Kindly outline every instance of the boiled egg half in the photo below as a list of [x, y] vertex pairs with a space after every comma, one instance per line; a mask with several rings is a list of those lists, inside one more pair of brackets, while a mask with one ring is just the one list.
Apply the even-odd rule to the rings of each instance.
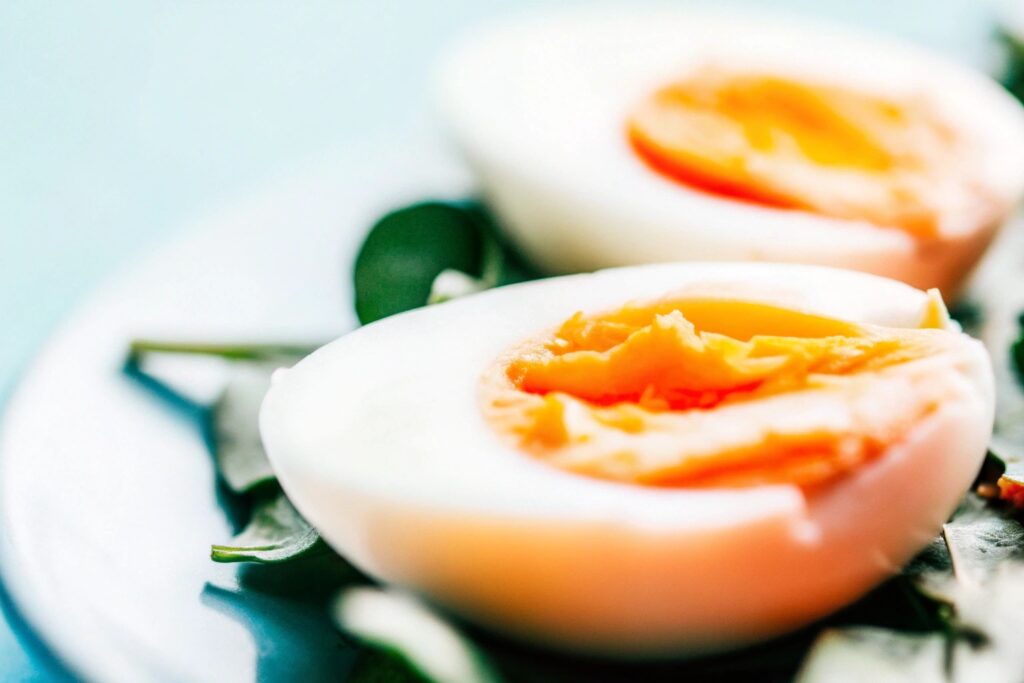
[[950, 322], [939, 294], [855, 271], [785, 264], [664, 264], [610, 270], [512, 286], [387, 318], [350, 333], [275, 376], [260, 417], [264, 444], [287, 495], [333, 547], [374, 578], [411, 590], [481, 625], [551, 647], [620, 656], [682, 655], [725, 650], [786, 632], [851, 602], [898, 569], [929, 542], [968, 488], [984, 456], [993, 421], [993, 378], [984, 348]]
[[439, 108], [447, 127], [478, 177], [483, 192], [512, 236], [536, 263], [553, 272], [583, 271], [613, 266], [681, 260], [755, 260], [811, 263], [851, 268], [899, 279], [921, 288], [938, 287], [949, 297], [958, 289], [1024, 191], [1024, 114], [1019, 104], [988, 77], [926, 51], [871, 35], [750, 12], [715, 12], [684, 8], [601, 8], [540, 14], [477, 31], [450, 53], [440, 69]]

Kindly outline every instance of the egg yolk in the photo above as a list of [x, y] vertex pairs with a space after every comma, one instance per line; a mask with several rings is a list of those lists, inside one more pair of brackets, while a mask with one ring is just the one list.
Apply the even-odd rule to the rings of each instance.
[[919, 329], [899, 329], [862, 325], [753, 302], [691, 299], [629, 305], [607, 315], [587, 316], [579, 312], [554, 331], [518, 345], [484, 374], [481, 392], [483, 411], [490, 424], [523, 451], [564, 469], [600, 478], [656, 486], [745, 486], [786, 482], [809, 489], [826, 484], [877, 456], [940, 403], [946, 390], [926, 368], [908, 373], [906, 368], [947, 348], [946, 312], [936, 291], [932, 296]]
[[841, 219], [860, 219], [882, 227], [898, 228], [919, 237], [933, 237], [939, 229], [943, 197], [958, 168], [959, 140], [925, 101], [888, 99], [824, 84], [803, 83], [777, 76], [737, 73], [707, 67], [644, 98], [627, 117], [628, 138], [638, 157], [658, 173], [685, 185], [716, 194], [778, 208], [803, 210]]

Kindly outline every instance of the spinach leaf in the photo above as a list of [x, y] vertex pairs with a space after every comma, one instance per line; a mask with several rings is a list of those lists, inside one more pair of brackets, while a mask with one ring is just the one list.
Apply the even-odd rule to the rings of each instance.
[[[651, 683], [666, 683], [684, 680], [690, 683], [736, 683], [756, 680], [762, 683], [789, 683], [812, 643], [823, 627], [842, 627], [863, 618], [878, 619], [900, 625], [908, 621], [919, 624], [920, 620], [907, 620], [908, 597], [902, 584], [894, 580], [877, 589], [857, 604], [830, 617], [825, 624], [814, 624], [799, 632], [745, 649], [714, 656], [687, 660], [619, 661], [553, 652], [516, 642], [433, 613], [432, 620], [441, 620], [447, 630], [454, 631], [477, 658], [485, 658], [490, 672], [505, 680], [529, 683], [561, 683], [566, 681], [585, 680], [597, 683], [630, 683], [639, 679]], [[356, 680], [387, 681], [394, 683], [425, 679], [437, 683], [448, 680], [425, 671], [426, 666], [398, 665], [396, 661], [417, 661], [420, 656], [416, 650], [407, 652], [406, 647], [425, 648], [422, 636], [409, 640], [410, 621], [394, 614], [405, 612], [384, 599], [363, 601], [359, 623], [373, 623], [374, 638], [367, 638], [351, 618], [344, 619], [335, 608], [335, 618], [341, 630], [357, 636], [372, 651], [361, 662]], [[417, 611], [430, 610], [427, 606], [416, 602]], [[935, 633], [941, 640], [942, 630]]]
[[961, 325], [962, 329], [969, 334], [974, 334], [980, 327], [983, 322], [983, 317], [984, 313], [982, 305], [978, 301], [968, 298], [961, 298], [951, 305], [948, 311], [951, 318]]
[[418, 670], [412, 667], [404, 657], [388, 650], [371, 647], [367, 647], [362, 650], [344, 683], [434, 683], [422, 675]]
[[968, 581], [957, 581], [952, 594], [961, 634], [965, 636], [956, 645], [951, 658], [952, 681], [989, 681], [993, 683], [1019, 683], [1024, 667], [1024, 645], [1020, 641], [1020, 634], [1024, 626], [1024, 563], [1018, 560], [1010, 560], [993, 567], [984, 582], [975, 584]]
[[269, 388], [271, 375], [275, 368], [264, 364], [234, 363], [224, 390], [209, 412], [208, 428], [218, 474], [235, 493], [244, 493], [261, 484], [275, 480], [275, 475], [263, 448], [258, 425], [258, 417], [263, 398]]
[[1015, 96], [1019, 99], [1024, 100], [1024, 43], [1019, 38], [1007, 31], [998, 33], [1006, 52], [1006, 66], [1001, 80], [1004, 86]]
[[135, 340], [131, 343], [126, 365], [134, 367], [137, 373], [142, 372], [140, 361], [146, 354], [178, 354], [216, 357], [229, 361], [227, 381], [219, 396], [206, 411], [206, 431], [218, 474], [234, 493], [243, 494], [264, 483], [273, 481], [275, 477], [262, 445], [258, 427], [259, 408], [270, 385], [271, 374], [279, 367], [289, 366], [314, 349], [312, 345], [262, 344], [215, 344]]
[[931, 577], [924, 589], [949, 604], [953, 615], [951, 622], [950, 679], [954, 681], [978, 680], [1016, 682], [1024, 668], [1024, 647], [1019, 642], [1019, 633], [1024, 627], [1024, 526], [1007, 511], [984, 503], [975, 496], [969, 495], [955, 517], [943, 527], [943, 535], [950, 554], [952, 572], [944, 577]]
[[213, 545], [210, 558], [218, 562], [250, 562], [277, 564], [303, 557], [316, 550], [327, 550], [317, 532], [295, 509], [276, 483], [276, 476], [266, 455], [259, 432], [258, 417], [263, 398], [269, 388], [271, 375], [277, 366], [262, 363], [234, 362], [225, 389], [210, 411], [208, 425], [218, 474], [236, 494], [251, 494], [253, 502], [251, 518], [246, 526], [229, 545]]
[[325, 548], [321, 543], [318, 532], [297, 512], [283, 492], [278, 489], [255, 502], [251, 520], [229, 545], [212, 545], [211, 559], [218, 562], [255, 562], [267, 564], [279, 563], [295, 559]]
[[500, 285], [532, 278], [537, 276], [513, 250], [504, 244], [492, 219], [478, 203], [429, 201], [401, 208], [384, 216], [372, 227], [357, 256], [354, 268], [355, 308], [360, 321], [364, 324], [401, 312]]
[[[218, 399], [204, 411], [207, 434], [218, 476], [244, 504], [246, 500], [251, 509], [249, 522], [230, 544], [212, 546], [211, 558], [218, 562], [282, 563], [326, 548], [318, 534], [295, 509], [276, 483], [276, 478], [262, 445], [258, 427], [258, 413], [275, 368], [292, 364], [313, 348], [305, 345], [220, 345], [136, 340], [131, 345], [127, 363], [137, 373], [141, 373], [140, 358], [149, 353], [168, 353], [213, 356], [229, 360], [228, 379]], [[163, 384], [155, 383], [153, 387], [162, 388]]]
[[817, 641], [801, 669], [795, 683], [864, 683], [868, 682], [901, 683], [948, 683], [945, 669], [946, 641], [941, 633], [903, 633], [876, 627], [852, 627], [825, 631]]
[[938, 605], [939, 624], [922, 632], [904, 631], [886, 627], [848, 627], [823, 631], [802, 667], [796, 683], [862, 681], [950, 681], [955, 683], [979, 680], [1013, 682], [1024, 669], [1024, 646], [1018, 645], [1016, 636], [1024, 627], [1024, 527], [1011, 513], [969, 493], [940, 535], [904, 572], [924, 596]]
[[990, 578], [998, 566], [1009, 560], [1024, 560], [1024, 526], [1016, 519], [988, 505], [975, 496], [969, 494], [953, 519], [943, 526], [942, 534], [949, 551], [952, 573], [959, 582], [981, 585]]
[[[503, 680], [487, 657], [473, 642], [431, 609], [418, 600], [406, 594], [395, 591], [368, 587], [355, 587], [343, 591], [333, 606], [333, 615], [339, 627], [370, 647], [399, 659], [425, 680], [437, 683], [498, 683]], [[393, 660], [386, 657], [380, 663], [393, 667]], [[391, 673], [399, 680], [400, 669]]]
[[1012, 366], [1017, 378], [1020, 382], [1024, 383], [1024, 313], [1018, 319], [1018, 323], [1017, 336], [1011, 344], [1010, 351]]

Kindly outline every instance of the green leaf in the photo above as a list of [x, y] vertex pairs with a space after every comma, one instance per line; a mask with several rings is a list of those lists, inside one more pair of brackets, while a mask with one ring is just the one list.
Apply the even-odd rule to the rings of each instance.
[[1006, 67], [1001, 80], [1004, 86], [1015, 96], [1019, 99], [1024, 99], [1024, 42], [1008, 31], [1000, 31], [999, 36], [1006, 52]]
[[[1024, 668], [1024, 646], [1018, 636], [1024, 628], [1024, 526], [1004, 510], [985, 504], [975, 496], [969, 495], [955, 517], [943, 527], [943, 533], [952, 563], [952, 573], [944, 583], [931, 579], [928, 589], [951, 606], [955, 617], [952, 624], [961, 639], [951, 653], [952, 681], [1017, 681]], [[973, 642], [962, 642], [965, 635]]]
[[470, 202], [427, 201], [399, 209], [384, 216], [372, 227], [357, 256], [354, 269], [355, 307], [360, 321], [364, 324], [432, 302], [437, 302], [500, 285], [532, 278], [537, 276], [502, 240], [492, 220], [480, 205]]
[[141, 359], [148, 354], [177, 354], [215, 357], [229, 361], [228, 379], [220, 395], [208, 409], [206, 427], [218, 474], [232, 491], [242, 494], [266, 482], [274, 481], [275, 476], [263, 448], [258, 428], [258, 417], [263, 398], [269, 388], [271, 375], [278, 367], [289, 366], [312, 351], [314, 347], [310, 345], [266, 344], [215, 344], [145, 340], [134, 340], [131, 344], [127, 363], [137, 368]]
[[1017, 560], [1009, 560], [987, 568], [988, 573], [983, 583], [957, 582], [952, 595], [961, 632], [973, 637], [970, 642], [960, 641], [951, 655], [953, 681], [990, 681], [994, 683], [1019, 683], [1024, 669], [1024, 645], [1020, 637], [1024, 627], [1024, 563]]
[[796, 683], [947, 683], [944, 664], [946, 655], [946, 640], [941, 634], [901, 633], [882, 628], [870, 627], [853, 627], [825, 631], [816, 642], [797, 676]]
[[[816, 635], [823, 632], [847, 636], [851, 624], [863, 619], [901, 628], [935, 628], [932, 619], [909, 616], [913, 602], [925, 599], [909, 588], [908, 577], [896, 577], [849, 608], [829, 617], [824, 624], [812, 625], [798, 633], [743, 650], [705, 658], [635, 662], [612, 661], [556, 653], [519, 644], [499, 636], [449, 622], [431, 612], [431, 620], [441, 620], [446, 630], [453, 631], [477, 659], [484, 658], [489, 672], [510, 681], [545, 683], [578, 680], [624, 683], [639, 680], [658, 682], [723, 683], [756, 680], [762, 683], [790, 681]], [[845, 648], [816, 647], [814, 668], [803, 670], [809, 681], [834, 680], [916, 680], [923, 670], [943, 672], [947, 664], [947, 630], [940, 628], [926, 632], [904, 632], [878, 627], [853, 627], [850, 638], [865, 646], [850, 653], [851, 643], [844, 640]], [[406, 647], [426, 647], [418, 634], [430, 630], [410, 626], [409, 620], [395, 616], [391, 600], [367, 601], [360, 607], [361, 620], [341, 619], [335, 611], [339, 626], [374, 649], [374, 655], [366, 657], [359, 668], [360, 680], [400, 683], [415, 680], [443, 681], [448, 679], [424, 671], [429, 665], [419, 661], [418, 651], [409, 652]], [[885, 661], [860, 662], [857, 670], [865, 675], [895, 672], [906, 666], [905, 678], [847, 678], [826, 676], [829, 666], [845, 667], [850, 656], [880, 658]], [[921, 571], [948, 571], [951, 564], [947, 556], [937, 552], [929, 559], [926, 552], [915, 565]], [[984, 651], [961, 639], [956, 646], [963, 648], [963, 658]], [[869, 643], [858, 637], [862, 631], [871, 634]], [[429, 610], [423, 603], [414, 602], [415, 610]], [[918, 637], [928, 641], [917, 653]], [[406, 661], [404, 667], [395, 663], [396, 656]], [[374, 624], [374, 628], [359, 628], [358, 624]], [[913, 659], [904, 655], [913, 650]]]
[[952, 562], [943, 536], [939, 534], [901, 571], [901, 576], [915, 578], [928, 573], [949, 573], [952, 569]]
[[1018, 381], [1024, 383], [1024, 313], [1018, 315], [1014, 338], [1011, 343], [1009, 351], [1010, 355], [1011, 366]]
[[483, 214], [475, 207], [439, 202], [423, 202], [388, 213], [374, 225], [364, 242], [356, 259], [354, 268], [355, 308], [360, 321], [365, 324], [390, 315], [422, 306], [426, 303], [434, 280], [443, 270], [452, 269], [479, 277], [486, 231]]
[[947, 545], [952, 563], [953, 576], [962, 583], [980, 585], [989, 579], [999, 565], [1011, 559], [1017, 560], [1024, 559], [1024, 527], [1015, 519], [992, 508], [974, 496], [969, 496], [951, 521], [944, 525], [942, 533]]
[[[325, 548], [317, 531], [306, 522], [275, 483], [276, 477], [263, 448], [258, 426], [259, 410], [276, 368], [292, 364], [312, 350], [313, 346], [277, 344], [265, 345], [188, 343], [137, 340], [132, 342], [126, 366], [140, 373], [140, 359], [147, 354], [162, 353], [213, 356], [230, 361], [228, 379], [222, 392], [206, 413], [205, 424], [218, 476], [242, 501], [251, 504], [251, 515], [245, 527], [229, 544], [211, 546], [211, 558], [218, 562], [248, 562], [275, 564], [286, 562]], [[154, 386], [164, 392], [163, 383], [155, 382]]]
[[129, 343], [129, 362], [135, 361], [145, 353], [161, 353], [212, 356], [234, 361], [252, 361], [275, 362], [281, 365], [291, 365], [321, 345], [289, 344], [221, 344], [135, 339]]
[[964, 331], [970, 334], [977, 332], [984, 320], [984, 310], [982, 305], [976, 300], [965, 298], [961, 298], [954, 303], [949, 309], [949, 314], [952, 319], [959, 323]]
[[[852, 606], [791, 636], [723, 655], [684, 661], [614, 662], [549, 652], [515, 643], [496, 635], [446, 623], [478, 655], [486, 657], [489, 672], [497, 672], [507, 680], [549, 683], [571, 680], [587, 680], [616, 683], [638, 680], [651, 681], [729, 682], [734, 681], [791, 681], [812, 640], [824, 629], [835, 638], [851, 635], [841, 643], [848, 647], [816, 647], [814, 668], [803, 668], [808, 681], [837, 680], [917, 680], [922, 671], [939, 672], [940, 677], [947, 664], [951, 630], [932, 614], [918, 614], [927, 598], [914, 590], [910, 581], [921, 574], [951, 575], [952, 562], [942, 536], [938, 537], [905, 571]], [[424, 677], [431, 681], [444, 680], [424, 674], [422, 665], [395, 666], [394, 657], [401, 656], [408, 662], [417, 660], [415, 653], [406, 653], [402, 634], [413, 631], [404, 621], [375, 613], [380, 606], [371, 602], [363, 605], [363, 618], [378, 624], [377, 639], [360, 636], [385, 656], [366, 658], [359, 670], [366, 679], [402, 683]], [[868, 657], [884, 661], [859, 662], [855, 671], [868, 675], [898, 672], [887, 678], [847, 678], [826, 675], [831, 664], [845, 669], [849, 657]], [[973, 661], [988, 650], [961, 638], [954, 643], [961, 658]], [[981, 505], [976, 498], [960, 514], [964, 516], [960, 524], [981, 524], [972, 515]], [[342, 629], [359, 635], [359, 630], [340, 621]], [[863, 622], [880, 625], [872, 628], [846, 626]], [[925, 629], [904, 633], [894, 629]], [[870, 638], [861, 638], [862, 631], [870, 634]], [[428, 609], [419, 602], [416, 609]], [[862, 646], [850, 652], [854, 644]]]
[[348, 677], [345, 679], [345, 683], [432, 683], [427, 679], [409, 664], [405, 658], [392, 652], [375, 648], [368, 648], [361, 653]]
[[356, 637], [366, 645], [401, 658], [409, 667], [428, 681], [435, 683], [497, 683], [502, 680], [493, 665], [476, 645], [440, 616], [417, 599], [400, 592], [367, 587], [354, 587], [341, 592], [333, 607], [333, 615], [340, 629]]
[[298, 512], [280, 490], [271, 493], [255, 503], [251, 519], [244, 529], [227, 545], [212, 545], [211, 559], [218, 562], [255, 562], [269, 564], [286, 562], [322, 549], [318, 533]]
[[275, 367], [262, 364], [236, 363], [232, 368], [226, 385], [221, 395], [211, 408], [209, 415], [209, 430], [218, 473], [228, 486], [236, 493], [244, 493], [261, 484], [275, 480], [275, 475], [263, 447], [259, 431], [258, 418], [262, 401], [270, 385], [270, 379]]
[[922, 590], [949, 605], [951, 610], [949, 663], [951, 681], [1017, 681], [1024, 668], [1024, 647], [1019, 641], [1019, 634], [1024, 628], [1024, 526], [1005, 510], [988, 505], [976, 496], [969, 495], [951, 521], [944, 525], [942, 536], [947, 546], [951, 562], [951, 573], [922, 575]]
[[[920, 590], [929, 597], [953, 607], [958, 616], [963, 585], [974, 588], [984, 585], [1000, 565], [1009, 561], [1024, 558], [1024, 529], [1018, 521], [1003, 510], [988, 505], [985, 500], [974, 494], [968, 494], [950, 520], [945, 524], [939, 537], [926, 552], [933, 558], [930, 566], [916, 565], [919, 570], [912, 575]], [[940, 540], [944, 554], [936, 547]], [[956, 629], [955, 618], [950, 624]]]
[[938, 604], [938, 631], [908, 632], [885, 628], [850, 627], [826, 631], [820, 636], [802, 668], [796, 683], [871, 681], [1016, 681], [1020, 671], [1024, 671], [1024, 648], [1017, 644], [1016, 636], [1024, 627], [1024, 527], [1012, 516], [970, 493], [936, 539], [904, 570], [903, 576], [911, 579], [923, 595]]

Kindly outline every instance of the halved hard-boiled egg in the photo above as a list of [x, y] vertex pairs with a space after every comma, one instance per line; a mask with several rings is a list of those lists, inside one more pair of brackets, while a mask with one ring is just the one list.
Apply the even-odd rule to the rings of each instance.
[[618, 10], [605, 8], [536, 16], [479, 32], [453, 51], [441, 69], [439, 101], [443, 116], [502, 222], [535, 262], [555, 273], [676, 260], [757, 260], [812, 263], [859, 269], [954, 294], [1024, 191], [1024, 114], [1019, 104], [987, 77], [917, 48], [843, 30], [774, 17], [675, 8]]
[[611, 270], [512, 286], [384, 319], [350, 333], [276, 376], [260, 415], [265, 446], [289, 498], [339, 552], [379, 580], [408, 588], [481, 625], [553, 647], [626, 656], [703, 653], [732, 648], [793, 629], [847, 604], [898, 569], [932, 538], [972, 481], [984, 455], [993, 420], [993, 378], [985, 349], [950, 322], [939, 295], [867, 274], [821, 267], [778, 264], [665, 264]]

